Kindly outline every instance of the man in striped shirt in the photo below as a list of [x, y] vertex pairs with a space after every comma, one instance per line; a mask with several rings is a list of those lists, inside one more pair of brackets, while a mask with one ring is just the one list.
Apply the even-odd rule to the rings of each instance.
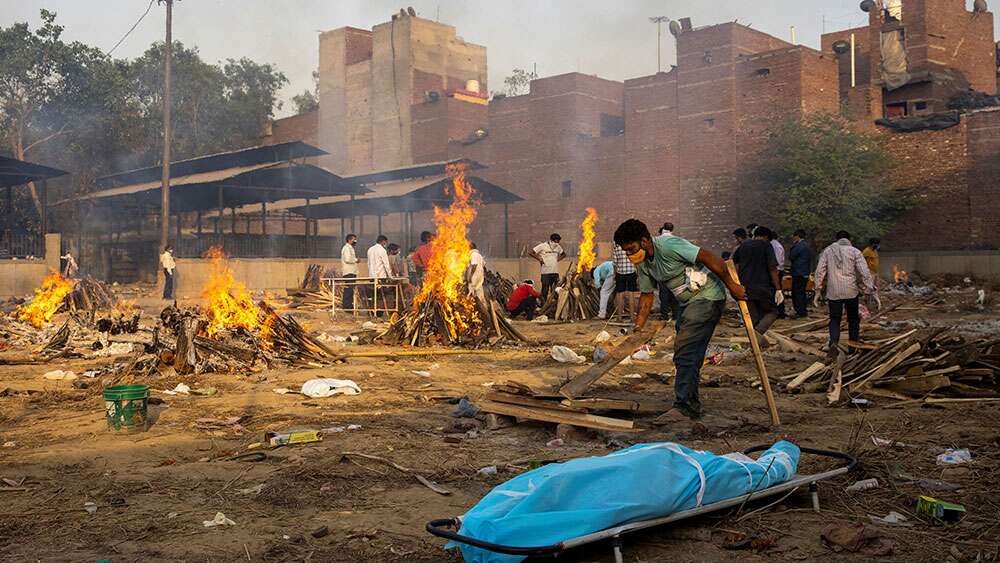
[[834, 350], [840, 339], [840, 327], [845, 308], [848, 320], [849, 337], [850, 341], [858, 341], [860, 337], [859, 295], [873, 293], [875, 289], [874, 281], [862, 252], [852, 245], [849, 232], [841, 231], [836, 234], [837, 240], [821, 252], [814, 279], [817, 297], [825, 290], [830, 314], [829, 328], [830, 350]]

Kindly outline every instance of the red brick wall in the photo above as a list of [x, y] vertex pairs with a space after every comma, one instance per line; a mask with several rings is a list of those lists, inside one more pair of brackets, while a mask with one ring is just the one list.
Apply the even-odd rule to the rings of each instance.
[[971, 165], [968, 181], [969, 203], [972, 215], [969, 227], [969, 244], [962, 244], [962, 248], [981, 249], [1000, 249], [1000, 124], [1000, 110], [974, 112], [967, 117], [968, 149]]
[[971, 220], [975, 212], [970, 205], [968, 174], [971, 163], [968, 149], [967, 120], [963, 119], [960, 125], [940, 131], [925, 131], [910, 133], [894, 133], [883, 130], [886, 145], [897, 159], [897, 179], [901, 186], [915, 191], [918, 205], [908, 213], [884, 239], [883, 247], [887, 250], [959, 250], [969, 247]]
[[345, 62], [345, 67], [362, 61], [368, 60], [372, 58], [372, 32], [370, 31], [347, 27], [345, 37], [346, 41]]

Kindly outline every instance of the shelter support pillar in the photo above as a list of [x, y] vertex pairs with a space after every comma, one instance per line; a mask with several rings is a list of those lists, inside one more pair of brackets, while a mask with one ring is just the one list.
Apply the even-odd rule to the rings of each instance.
[[202, 211], [198, 210], [196, 214], [196, 231], [199, 236], [202, 234]]
[[223, 189], [220, 185], [217, 189], [217, 209], [218, 211], [215, 226], [215, 230], [216, 234], [221, 235], [222, 233], [222, 221], [224, 214], [224, 198]]
[[504, 258], [510, 258], [509, 251], [509, 204], [504, 202]]
[[261, 232], [263, 235], [267, 235], [267, 203], [262, 201], [261, 205], [262, 207]]
[[306, 200], [305, 213], [305, 238], [306, 256], [312, 258], [312, 242], [310, 234], [311, 228], [310, 224], [311, 220], [311, 199], [307, 198]]
[[235, 206], [230, 208], [231, 216], [231, 230], [232, 234], [236, 234], [236, 225], [237, 219], [236, 210]]

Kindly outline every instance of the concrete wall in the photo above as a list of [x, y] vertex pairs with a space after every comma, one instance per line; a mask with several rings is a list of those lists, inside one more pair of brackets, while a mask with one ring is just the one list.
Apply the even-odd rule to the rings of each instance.
[[1000, 252], [992, 251], [973, 251], [969, 252], [946, 252], [880, 253], [880, 268], [882, 277], [892, 279], [892, 268], [894, 264], [906, 271], [916, 271], [925, 276], [948, 273], [965, 275], [970, 274], [977, 278], [1000, 281]]
[[59, 269], [61, 234], [47, 234], [45, 238], [45, 257], [41, 259], [0, 259], [0, 298], [7, 298], [16, 296], [23, 297], [31, 295], [47, 274], [51, 271]]

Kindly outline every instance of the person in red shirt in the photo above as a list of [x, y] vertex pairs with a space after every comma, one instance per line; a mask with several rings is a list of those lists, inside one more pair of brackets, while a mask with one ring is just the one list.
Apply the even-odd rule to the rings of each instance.
[[412, 256], [412, 261], [416, 269], [416, 284], [418, 288], [422, 285], [431, 256], [432, 245], [431, 244], [432, 234], [428, 231], [423, 231], [420, 236], [421, 242]]
[[507, 304], [507, 309], [513, 319], [523, 313], [528, 321], [533, 320], [535, 313], [541, 294], [533, 288], [533, 280], [527, 279], [512, 292]]

